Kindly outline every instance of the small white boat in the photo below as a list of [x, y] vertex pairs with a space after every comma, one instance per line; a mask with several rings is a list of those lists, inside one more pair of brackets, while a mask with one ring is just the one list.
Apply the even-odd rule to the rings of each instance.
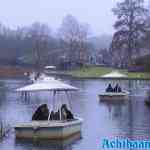
[[127, 100], [128, 98], [129, 93], [126, 91], [122, 91], [124, 92], [105, 92], [101, 94], [99, 94], [99, 97], [101, 101], [108, 101], [117, 100], [115, 101], [120, 100]]
[[[77, 118], [70, 120], [62, 120], [61, 117], [61, 109], [60, 112], [60, 120], [48, 120], [50, 119], [43, 121], [32, 121], [28, 123], [24, 123], [18, 124], [14, 126], [16, 137], [16, 138], [37, 139], [52, 139], [50, 140], [64, 139], [79, 133], [81, 132], [82, 119], [81, 118]], [[66, 92], [73, 91], [79, 90], [77, 88], [62, 82], [58, 80], [52, 79], [48, 79], [46, 80], [40, 80], [30, 85], [25, 86], [16, 90], [18, 92], [29, 92], [46, 91], [53, 92], [54, 97], [58, 92], [63, 92], [67, 94], [69, 94]], [[53, 104], [52, 108], [56, 108]], [[54, 102], [55, 99], [53, 99], [53, 103], [54, 104]]]
[[56, 73], [56, 66], [45, 66], [44, 69], [44, 73], [48, 73], [46, 74], [52, 73]]
[[80, 134], [81, 129], [82, 119], [80, 118], [76, 118], [76, 119], [68, 121], [60, 121], [62, 120], [54, 121], [31, 121], [33, 122], [19, 124], [15, 126], [15, 130], [16, 138], [31, 139], [48, 139], [55, 140], [66, 139], [70, 137], [75, 135]]

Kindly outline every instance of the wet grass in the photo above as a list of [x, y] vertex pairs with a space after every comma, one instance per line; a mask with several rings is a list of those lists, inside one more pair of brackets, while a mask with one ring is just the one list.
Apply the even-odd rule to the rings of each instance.
[[[109, 73], [114, 70], [116, 69], [104, 67], [99, 67], [91, 66], [89, 67], [83, 67], [79, 69], [77, 69], [69, 72], [67, 73], [73, 76], [73, 77], [84, 78], [99, 78], [103, 75]], [[118, 70], [123, 73], [127, 74], [129, 79], [150, 79], [150, 72], [129, 72], [126, 70], [120, 70], [122, 69]]]
[[135, 79], [133, 78], [138, 79], [150, 79], [150, 72], [128, 72], [128, 76], [131, 80], [132, 78]]

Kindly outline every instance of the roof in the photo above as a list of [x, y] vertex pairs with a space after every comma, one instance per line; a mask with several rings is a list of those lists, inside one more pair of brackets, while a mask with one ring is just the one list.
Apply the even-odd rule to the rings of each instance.
[[126, 78], [128, 76], [125, 74], [121, 73], [118, 71], [113, 71], [110, 73], [106, 74], [100, 77], [107, 78]]
[[75, 91], [79, 89], [75, 87], [68, 84], [61, 82], [63, 81], [56, 80], [52, 78], [46, 78], [44, 79], [41, 81], [41, 80], [29, 85], [16, 89], [16, 91], [21, 92], [28, 92], [43, 91]]

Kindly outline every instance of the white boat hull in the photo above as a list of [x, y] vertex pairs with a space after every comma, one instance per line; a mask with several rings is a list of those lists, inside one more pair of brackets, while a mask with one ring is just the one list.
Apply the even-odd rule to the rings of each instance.
[[100, 100], [103, 101], [110, 101], [114, 100], [112, 101], [117, 100], [127, 100], [128, 98], [128, 94], [129, 96], [128, 92], [122, 92], [118, 93], [112, 92], [106, 92], [104, 93], [99, 95]]
[[33, 121], [29, 123], [26, 123], [15, 126], [15, 130], [16, 138], [20, 138], [35, 139], [51, 139], [55, 140], [60, 139], [65, 139], [70, 137], [76, 134], [80, 134], [81, 130], [82, 119], [79, 118], [72, 121]]

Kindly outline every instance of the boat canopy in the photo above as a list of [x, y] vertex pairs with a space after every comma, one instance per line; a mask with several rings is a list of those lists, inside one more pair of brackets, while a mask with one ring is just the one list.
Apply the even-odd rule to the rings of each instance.
[[75, 91], [79, 89], [75, 87], [68, 84], [64, 83], [61, 81], [51, 78], [45, 78], [45, 79], [41, 81], [41, 80], [29, 85], [16, 89], [17, 92], [28, 92], [43, 91]]
[[125, 74], [121, 73], [118, 71], [113, 71], [110, 73], [106, 74], [100, 77], [105, 78], [126, 78], [128, 76]]

